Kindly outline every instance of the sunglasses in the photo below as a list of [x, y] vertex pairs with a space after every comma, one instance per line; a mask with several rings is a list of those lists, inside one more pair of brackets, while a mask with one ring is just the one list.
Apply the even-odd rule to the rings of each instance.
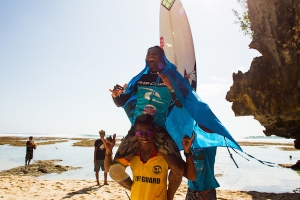
[[136, 136], [141, 137], [143, 135], [145, 135], [147, 137], [151, 137], [153, 135], [153, 131], [150, 130], [146, 131], [142, 131], [136, 130]]

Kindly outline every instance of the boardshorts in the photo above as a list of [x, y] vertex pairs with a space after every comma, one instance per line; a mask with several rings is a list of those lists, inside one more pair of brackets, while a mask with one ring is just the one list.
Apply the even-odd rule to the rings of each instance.
[[96, 160], [96, 163], [94, 165], [94, 172], [99, 172], [100, 171], [100, 167], [103, 172], [104, 170], [104, 160]]
[[[158, 151], [168, 155], [171, 156], [177, 157], [181, 157], [179, 149], [177, 145], [173, 139], [169, 134], [165, 128], [158, 126], [156, 126], [155, 131], [155, 136], [154, 143]], [[130, 161], [134, 156], [138, 150], [140, 145], [140, 144], [135, 133], [135, 131], [134, 127], [130, 127], [132, 128], [130, 129], [118, 148], [118, 149], [114, 158], [114, 162], [119, 162], [119, 159], [124, 159], [128, 161]]]
[[203, 191], [196, 191], [189, 188], [188, 189], [185, 200], [217, 200], [216, 194], [216, 190], [214, 189], [207, 190]]

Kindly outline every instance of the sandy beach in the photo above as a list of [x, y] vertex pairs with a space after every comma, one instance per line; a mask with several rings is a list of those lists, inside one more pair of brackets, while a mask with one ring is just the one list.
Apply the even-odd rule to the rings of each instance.
[[[102, 186], [97, 186], [95, 180], [88, 179], [84, 178], [80, 179], [64, 179], [64, 174], [68, 172], [78, 173], [77, 169], [78, 167], [67, 166], [59, 162], [63, 161], [55, 158], [55, 160], [36, 160], [29, 166], [20, 166], [0, 172], [0, 199], [6, 199], [10, 200], [17, 199], [55, 199], [90, 199], [111, 200], [115, 199], [124, 200], [129, 199], [127, 195], [130, 196], [130, 192], [117, 184], [116, 182], [109, 180], [109, 185], [103, 185], [103, 181], [101, 182]], [[222, 200], [239, 199], [245, 200], [249, 199], [265, 200], [269, 199], [276, 200], [296, 200], [300, 199], [300, 188], [297, 184], [292, 188], [297, 188], [292, 191], [279, 193], [251, 191], [246, 191], [231, 189], [230, 190], [222, 189], [223, 185], [222, 183], [220, 188], [217, 192], [217, 198]], [[67, 149], [78, 148], [87, 148], [91, 147], [91, 154], [92, 151], [94, 139], [76, 138], [74, 143], [70, 143], [71, 147], [66, 146], [64, 142], [71, 139], [63, 138], [36, 138], [39, 147], [37, 153], [44, 151], [50, 151], [44, 147], [49, 146], [50, 150], [53, 154], [57, 149], [61, 149], [64, 147]], [[0, 143], [18, 147], [19, 146], [24, 146], [25, 138], [7, 137], [0, 138]], [[184, 179], [182, 183], [177, 191], [174, 199], [179, 200], [184, 200], [187, 189], [187, 183]], [[41, 179], [38, 177], [48, 174], [53, 174], [57, 173], [60, 178], [55, 180]], [[244, 143], [243, 146], [257, 146], [272, 145], [274, 144], [262, 143]], [[60, 146], [53, 146], [50, 149], [52, 143], [61, 144]], [[220, 176], [227, 176], [227, 173], [221, 173]], [[87, 155], [83, 151], [82, 155]], [[281, 144], [289, 147], [290, 145]], [[238, 173], [237, 169], [234, 173]]]
[[[9, 176], [1, 176], [0, 185], [0, 199], [14, 200], [15, 199], [32, 199], [47, 200], [54, 199], [52, 200], [61, 199], [81, 199], [79, 200], [87, 199], [91, 200], [95, 199], [102, 200], [111, 200], [116, 199], [123, 200], [129, 199], [126, 194], [130, 195], [130, 191], [126, 190], [113, 181], [109, 181], [109, 185], [97, 187], [95, 181], [79, 180], [62, 180], [58, 181], [48, 180], [38, 180], [29, 176], [15, 176], [11, 175]], [[235, 191], [217, 190], [218, 199], [223, 200], [237, 199], [246, 200], [254, 199], [261, 200], [269, 199], [276, 200], [296, 200], [300, 199], [300, 193], [266, 193], [251, 191]], [[186, 183], [183, 182], [177, 192], [174, 199], [179, 200], [184, 200], [187, 188]]]

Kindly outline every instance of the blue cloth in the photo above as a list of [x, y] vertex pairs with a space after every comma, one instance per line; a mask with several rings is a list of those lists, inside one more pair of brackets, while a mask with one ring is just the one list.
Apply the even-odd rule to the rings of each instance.
[[196, 172], [196, 180], [194, 181], [188, 181], [188, 187], [193, 190], [198, 191], [203, 191], [207, 190], [214, 189], [220, 186], [217, 181], [214, 175], [214, 167], [216, 152], [216, 147], [212, 148], [196, 149], [193, 150], [194, 154], [191, 156], [193, 156], [193, 160], [195, 164]]
[[[195, 132], [195, 140], [193, 144], [194, 148], [225, 147], [225, 146], [237, 149], [243, 152], [241, 148], [231, 135], [214, 114], [206, 103], [201, 100], [201, 99], [180, 73], [176, 70], [176, 66], [171, 63], [165, 58], [166, 66], [164, 70], [160, 73], [167, 75], [171, 83], [179, 101], [182, 103], [183, 107], [181, 108], [174, 106], [166, 120], [166, 129], [175, 141], [181, 151], [182, 149], [182, 139], [185, 134], [190, 136]], [[123, 107], [125, 110], [128, 117], [133, 125], [133, 115], [136, 102], [136, 94], [133, 92], [137, 82], [141, 77], [141, 76], [149, 71], [149, 67], [146, 62], [146, 65], [144, 69], [128, 83], [125, 94], [131, 94], [131, 97]], [[198, 126], [199, 124], [212, 131], [214, 133], [209, 133], [205, 131]]]

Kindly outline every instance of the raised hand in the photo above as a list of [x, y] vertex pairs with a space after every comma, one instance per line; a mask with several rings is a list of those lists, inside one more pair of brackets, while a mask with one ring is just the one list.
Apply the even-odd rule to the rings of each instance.
[[184, 151], [184, 152], [189, 153], [190, 151], [191, 146], [193, 142], [193, 140], [195, 135], [193, 134], [191, 139], [189, 136], [185, 135], [182, 140], [182, 144]]
[[127, 86], [127, 84], [124, 84], [123, 87], [117, 84], [117, 86], [116, 84], [112, 90], [110, 89], [108, 90], [112, 93], [112, 97], [115, 98], [120, 95], [124, 92], [125, 92], [125, 90]]
[[160, 76], [160, 77], [165, 85], [167, 86], [169, 90], [173, 89], [173, 88], [169, 79], [167, 76], [168, 75], [162, 74], [159, 72], [156, 73]]
[[107, 151], [112, 151], [112, 150], [114, 146], [116, 141], [115, 142], [116, 138], [116, 134], [114, 134], [112, 139], [110, 136], [110, 138], [104, 139], [104, 137], [101, 137], [101, 141], [102, 140], [105, 147]]

